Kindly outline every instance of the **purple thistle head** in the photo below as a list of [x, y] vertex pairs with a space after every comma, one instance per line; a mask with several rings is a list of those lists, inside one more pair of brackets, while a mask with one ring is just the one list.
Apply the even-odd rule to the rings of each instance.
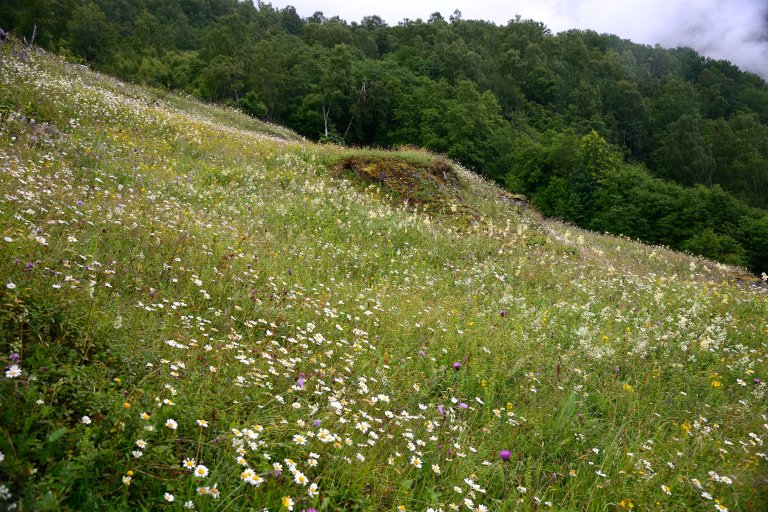
[[509, 461], [511, 457], [511, 451], [507, 450], [501, 450], [498, 455], [501, 460], [505, 462]]
[[83, 204], [84, 204], [82, 200], [78, 200], [76, 203], [77, 206], [83, 206]]
[[454, 362], [452, 366], [454, 370], [458, 371], [461, 367], [462, 366], [461, 362], [457, 361], [455, 362]]
[[321, 425], [322, 421], [318, 419], [316, 419], [315, 421], [314, 419], [313, 426], [315, 427], [319, 427]]
[[311, 507], [311, 508], [306, 509], [302, 512], [318, 512], [318, 509]]
[[506, 315], [506, 311], [505, 309], [501, 309], [500, 311], [500, 315], [503, 319]]

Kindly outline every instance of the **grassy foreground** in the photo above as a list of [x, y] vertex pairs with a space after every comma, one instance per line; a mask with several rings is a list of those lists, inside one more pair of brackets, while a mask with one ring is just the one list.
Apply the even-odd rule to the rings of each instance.
[[768, 510], [768, 387], [768, 295], [765, 288], [733, 279], [733, 269], [659, 248], [586, 232], [541, 218], [486, 181], [417, 149], [390, 153], [312, 145], [281, 128], [187, 99], [131, 86], [32, 50], [5, 44], [0, 69], [0, 358], [0, 510], [473, 510]]

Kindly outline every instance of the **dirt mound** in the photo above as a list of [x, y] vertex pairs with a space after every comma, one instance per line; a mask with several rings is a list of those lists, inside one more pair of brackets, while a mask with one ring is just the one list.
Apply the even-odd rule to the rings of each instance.
[[456, 172], [448, 161], [439, 157], [429, 160], [419, 161], [396, 157], [352, 156], [343, 159], [334, 165], [334, 170], [341, 175], [352, 176], [363, 182], [379, 185], [394, 196], [395, 201], [406, 202], [409, 206], [427, 208], [446, 213], [456, 212], [463, 206], [462, 187]]

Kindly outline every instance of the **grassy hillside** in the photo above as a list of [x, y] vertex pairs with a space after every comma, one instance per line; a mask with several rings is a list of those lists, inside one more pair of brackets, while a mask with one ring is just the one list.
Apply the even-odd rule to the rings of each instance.
[[0, 383], [0, 508], [23, 510], [547, 510], [765, 510], [768, 506], [768, 403], [766, 399], [768, 295], [765, 288], [737, 279], [735, 269], [624, 239], [602, 236], [545, 220], [496, 187], [441, 158], [416, 150], [388, 153], [310, 144], [282, 129], [224, 110], [122, 83], [33, 50], [4, 45], [0, 70], [0, 266], [2, 273], [0, 351], [5, 367]]

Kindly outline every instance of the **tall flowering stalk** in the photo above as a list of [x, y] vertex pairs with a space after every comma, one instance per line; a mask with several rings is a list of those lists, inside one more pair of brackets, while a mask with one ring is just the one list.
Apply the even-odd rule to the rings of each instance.
[[508, 468], [511, 457], [511, 451], [507, 450], [501, 450], [498, 455], [502, 462], [503, 473], [504, 493], [504, 501], [506, 502], [508, 496], [509, 490], [509, 468]]

